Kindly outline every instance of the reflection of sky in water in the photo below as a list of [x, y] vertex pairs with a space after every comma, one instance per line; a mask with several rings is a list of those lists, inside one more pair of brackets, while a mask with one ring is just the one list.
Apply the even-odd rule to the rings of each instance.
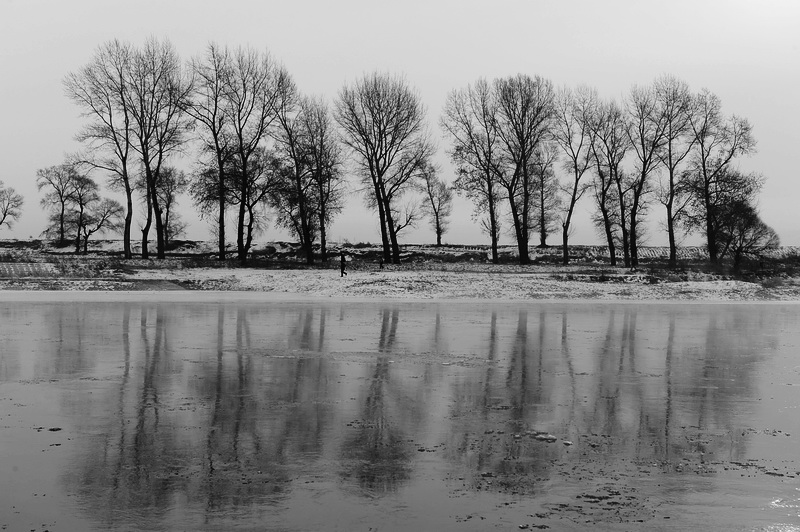
[[[272, 526], [293, 529], [348, 529], [378, 522], [388, 529], [410, 527], [469, 530], [469, 516], [480, 510], [501, 522], [533, 515], [533, 508], [577, 522], [612, 523], [609, 505], [618, 504], [615, 515], [634, 522], [683, 505], [702, 515], [700, 522], [718, 524], [732, 518], [705, 515], [691, 494], [739, 497], [754, 512], [776, 510], [773, 523], [754, 520], [753, 526], [771, 526], [780, 514], [797, 518], [796, 455], [798, 424], [793, 384], [800, 383], [794, 354], [800, 342], [795, 307], [778, 305], [490, 304], [283, 303], [277, 304], [221, 304], [109, 303], [0, 305], [0, 414], [11, 420], [2, 441], [4, 454], [25, 460], [33, 423], [63, 427], [57, 449], [47, 448], [51, 469], [41, 474], [59, 478], [50, 498], [99, 527], [217, 527], [235, 523], [247, 527], [269, 518]], [[755, 487], [725, 484], [725, 475], [755, 478]], [[4, 488], [3, 506], [18, 500]], [[536, 437], [542, 433], [556, 436], [554, 444]]]

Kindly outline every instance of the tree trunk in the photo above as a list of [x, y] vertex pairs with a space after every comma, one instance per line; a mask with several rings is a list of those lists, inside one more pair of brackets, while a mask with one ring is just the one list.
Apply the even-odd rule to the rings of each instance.
[[675, 268], [677, 264], [677, 249], [673, 214], [672, 212], [673, 200], [671, 197], [665, 206], [667, 213], [667, 227], [669, 247], [669, 259], [668, 266], [671, 268]]
[[539, 245], [542, 249], [547, 247], [546, 241], [547, 235], [545, 204], [544, 186], [542, 182], [542, 186], [540, 186], [539, 197], [540, 204], [539, 207], [539, 225], [540, 223], [539, 233], [540, 241]]
[[153, 218], [152, 211], [151, 196], [149, 191], [150, 185], [148, 181], [147, 186], [148, 190], [146, 195], [147, 215], [146, 222], [142, 230], [142, 259], [149, 259], [149, 252], [148, 245], [149, 231], [151, 227]]
[[496, 212], [495, 200], [491, 195], [488, 199], [490, 233], [492, 256], [492, 264], [499, 264], [498, 242]]
[[390, 235], [392, 255], [392, 264], [399, 264], [401, 263], [399, 243], [398, 243], [396, 230], [391, 230]]
[[576, 179], [572, 194], [570, 198], [570, 202], [565, 220], [562, 226], [562, 264], [567, 265], [569, 262], [568, 241], [569, 237], [569, 230], [571, 226], [571, 220], [577, 200], [576, 197], [578, 183]]
[[631, 220], [629, 239], [630, 239], [631, 266], [634, 268], [638, 266], [638, 259], [637, 236], [637, 223], [634, 215]]
[[75, 249], [75, 253], [80, 255], [81, 249], [81, 233], [83, 226], [83, 208], [82, 204], [79, 208], [79, 210], [76, 230]]
[[157, 190], [156, 186], [157, 182], [157, 176], [153, 174], [152, 170], [145, 168], [146, 178], [148, 185], [148, 191], [151, 197], [150, 202], [151, 209], [154, 215], [155, 221], [157, 251], [156, 255], [157, 259], [165, 259], [165, 250], [164, 229], [161, 206], [159, 204]]
[[237, 222], [237, 258], [242, 265], [246, 264], [245, 234], [245, 218], [246, 208], [244, 202], [241, 202], [239, 210], [239, 214]]
[[614, 177], [615, 181], [619, 200], [619, 206], [620, 224], [623, 252], [623, 261], [625, 267], [630, 267], [630, 257], [629, 240], [628, 227], [626, 224], [625, 216], [626, 212], [623, 191], [618, 177]]
[[639, 183], [633, 190], [634, 195], [632, 205], [630, 212], [630, 235], [631, 267], [638, 267], [638, 219], [639, 205], [641, 205], [645, 176], [641, 176]]
[[391, 248], [391, 262], [395, 264], [400, 264], [400, 250], [397, 238], [397, 233], [391, 213], [390, 202], [387, 200], [383, 210], [386, 217], [386, 225], [388, 230]]
[[379, 181], [373, 179], [375, 190], [377, 207], [378, 207], [381, 235], [383, 250], [383, 263], [390, 263], [392, 259], [391, 256], [391, 250], [389, 236], [387, 233], [387, 214], [385, 211], [383, 203], [383, 196]]
[[604, 230], [608, 246], [611, 266], [615, 266], [617, 265], [615, 244], [614, 241], [610, 217], [606, 208], [602, 207], [601, 212], [603, 219]]
[[313, 250], [313, 243], [311, 233], [310, 222], [307, 210], [306, 199], [301, 185], [300, 176], [295, 175], [296, 189], [298, 196], [298, 206], [300, 218], [303, 246], [307, 265], [311, 265], [314, 263]]
[[165, 236], [161, 210], [157, 203], [154, 203], [155, 223], [156, 227], [157, 245], [157, 259], [165, 259]]
[[530, 233], [529, 229], [530, 211], [530, 201], [529, 178], [524, 173], [523, 186], [523, 201], [521, 218], [520, 223], [520, 228], [522, 237], [522, 241], [519, 246], [520, 252], [520, 264], [525, 265], [530, 264], [529, 249]]
[[239, 214], [237, 224], [237, 253], [240, 264], [244, 265], [246, 262], [246, 256], [247, 252], [245, 248], [245, 217], [247, 208], [246, 204], [247, 198], [246, 173], [243, 169], [242, 174], [242, 185], [240, 191], [240, 197]]
[[123, 242], [124, 259], [130, 259], [133, 257], [132, 252], [131, 232], [133, 212], [133, 208], [132, 191], [128, 183], [126, 177], [125, 181], [126, 205], [126, 212], [124, 224]]
[[[306, 265], [314, 265], [313, 246], [313, 242], [310, 228], [310, 224], [307, 219], [305, 222], [301, 222], [302, 229], [304, 234], [303, 242], [304, 250], [306, 257]], [[306, 216], [304, 214], [300, 216]]]
[[620, 205], [620, 220], [619, 222], [621, 234], [623, 257], [623, 263], [625, 267], [630, 267], [630, 259], [629, 238], [628, 227], [626, 223], [625, 216], [625, 211], [624, 206]]
[[638, 223], [637, 216], [638, 207], [640, 199], [638, 194], [634, 192], [633, 204], [630, 213], [630, 221], [629, 228], [630, 226], [629, 239], [630, 243], [631, 265], [634, 268], [638, 266], [638, 253], [637, 230]]
[[518, 250], [519, 262], [522, 266], [528, 263], [528, 256], [527, 241], [523, 229], [519, 211], [511, 193], [509, 193], [509, 203], [513, 221]]
[[[706, 210], [706, 231], [707, 245], [710, 263], [715, 265], [718, 261], [717, 241], [713, 218], [714, 217], [713, 208], [708, 200], [708, 198], [705, 202]], [[709, 196], [706, 193], [706, 199]]]
[[667, 222], [669, 246], [669, 257], [668, 266], [671, 268], [675, 268], [677, 265], [677, 248], [675, 235], [674, 222], [670, 211], [668, 211], [668, 217]]
[[173, 236], [171, 232], [170, 220], [171, 208], [170, 204], [168, 202], [164, 207], [162, 212], [163, 214], [163, 223], [164, 241], [164, 245], [165, 249], [170, 245]]
[[[243, 256], [246, 259], [248, 253], [251, 248], [253, 239], [253, 230], [254, 226], [255, 218], [253, 211], [253, 207], [247, 205], [247, 215], [248, 219], [246, 229], [247, 227], [246, 236], [243, 248]], [[242, 264], [246, 263], [242, 259]]]
[[61, 205], [60, 221], [59, 236], [59, 246], [64, 246], [66, 241], [65, 218], [65, 214], [66, 208], [64, 202], [62, 202]]
[[224, 163], [220, 154], [219, 148], [217, 148], [218, 180], [218, 203], [219, 214], [218, 223], [218, 259], [223, 262], [226, 258], [225, 241], [225, 208], [226, 204], [225, 199], [225, 182]]
[[716, 237], [712, 222], [710, 220], [706, 222], [707, 242], [707, 246], [709, 255], [709, 259], [710, 263], [715, 264], [718, 262], [718, 253], [717, 246]]
[[327, 262], [326, 235], [325, 220], [325, 216], [326, 212], [324, 202], [320, 206], [320, 212], [319, 216], [320, 226], [320, 247], [321, 245], [320, 253], [322, 263]]
[[625, 267], [630, 267], [630, 259], [629, 236], [628, 229], [624, 221], [624, 217], [623, 215], [620, 225], [623, 250], [623, 262]]

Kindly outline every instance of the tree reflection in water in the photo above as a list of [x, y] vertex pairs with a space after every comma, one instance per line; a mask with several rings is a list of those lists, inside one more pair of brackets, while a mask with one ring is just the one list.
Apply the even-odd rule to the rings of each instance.
[[351, 422], [354, 430], [343, 442], [342, 450], [343, 466], [342, 476], [346, 478], [354, 478], [361, 489], [368, 493], [378, 495], [396, 490], [400, 483], [408, 478], [410, 469], [410, 459], [405, 438], [400, 429], [392, 420], [389, 411], [392, 407], [390, 356], [393, 352], [399, 318], [399, 308], [381, 309], [381, 324], [378, 342], [377, 359], [367, 380], [367, 386], [362, 400], [361, 417]]
[[[121, 303], [46, 307], [40, 319], [49, 343], [37, 344], [36, 378], [91, 379], [92, 387], [63, 387], [62, 410], [80, 425], [81, 450], [62, 475], [68, 492], [78, 494], [87, 510], [103, 527], [126, 526], [138, 519], [157, 521], [178, 514], [199, 516], [208, 525], [289, 505], [311, 479], [345, 488], [350, 495], [374, 497], [395, 494], [423, 475], [465, 479], [466, 489], [487, 489], [486, 478], [495, 480], [491, 487], [533, 494], [567, 468], [579, 471], [590, 459], [618, 468], [622, 462], [673, 465], [688, 457], [706, 462], [746, 456], [747, 437], [713, 437], [741, 433], [742, 413], [733, 406], [755, 400], [757, 367], [798, 324], [790, 313], [771, 320], [750, 312], [623, 306], [535, 305], [472, 307], [467, 305], [301, 304], [262, 305], [225, 303], [196, 305]], [[551, 434], [572, 446], [535, 439], [536, 434]], [[2, 345], [19, 345], [19, 338], [5, 338]]]

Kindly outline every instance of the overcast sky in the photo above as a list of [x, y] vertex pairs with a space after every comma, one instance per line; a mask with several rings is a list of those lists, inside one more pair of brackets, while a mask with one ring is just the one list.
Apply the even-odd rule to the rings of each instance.
[[[759, 153], [740, 161], [742, 169], [762, 172], [768, 180], [760, 198], [761, 217], [777, 231], [784, 245], [800, 245], [798, 151], [800, 144], [800, 2], [771, 0], [571, 1], [362, 1], [346, 0], [272, 1], [144, 0], [120, 2], [105, 0], [0, 0], [0, 180], [26, 197], [23, 216], [11, 231], [0, 228], [0, 239], [37, 237], [46, 225], [35, 184], [36, 169], [62, 163], [65, 154], [79, 149], [73, 138], [82, 123], [76, 106], [63, 95], [62, 78], [88, 62], [100, 44], [115, 38], [140, 46], [148, 36], [170, 39], [184, 59], [200, 54], [210, 41], [235, 47], [243, 44], [270, 51], [294, 77], [300, 90], [332, 101], [343, 84], [374, 70], [403, 74], [427, 104], [430, 127], [438, 142], [444, 178], [453, 180], [453, 169], [443, 152], [447, 144], [437, 123], [448, 92], [484, 77], [491, 79], [521, 73], [544, 76], [557, 85], [591, 85], [604, 97], [622, 99], [633, 84], [647, 84], [666, 72], [685, 80], [694, 92], [706, 87], [721, 98], [724, 112], [748, 118], [754, 127]], [[351, 196], [345, 213], [334, 223], [329, 237], [354, 242], [380, 240], [377, 222], [358, 197]], [[443, 240], [453, 243], [488, 243], [470, 217], [473, 207], [465, 200], [459, 200], [453, 213], [451, 230]], [[593, 206], [587, 196], [580, 204], [573, 243], [601, 243], [587, 219]], [[659, 225], [663, 208], [655, 204], [649, 214], [649, 244], [666, 243]], [[426, 223], [402, 237], [408, 243], [435, 242], [435, 236]], [[210, 239], [206, 223], [195, 221], [187, 236], [196, 239]], [[260, 241], [287, 237], [270, 227]], [[559, 243], [557, 234], [548, 243]]]

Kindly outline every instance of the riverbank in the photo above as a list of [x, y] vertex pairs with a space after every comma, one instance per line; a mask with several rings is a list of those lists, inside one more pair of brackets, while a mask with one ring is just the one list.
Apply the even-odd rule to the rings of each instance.
[[648, 262], [636, 270], [610, 266], [600, 254], [599, 248], [575, 247], [576, 257], [569, 266], [558, 265], [558, 249], [536, 250], [532, 265], [521, 266], [509, 261], [499, 264], [488, 263], [484, 249], [459, 246], [436, 248], [428, 246], [405, 246], [403, 263], [399, 265], [381, 265], [377, 248], [353, 246], [344, 249], [348, 259], [346, 276], [339, 275], [338, 260], [308, 268], [292, 257], [292, 246], [273, 243], [262, 248], [246, 268], [232, 261], [220, 262], [214, 260], [208, 245], [186, 244], [163, 260], [120, 259], [112, 241], [98, 243], [98, 248], [88, 255], [74, 255], [51, 249], [17, 249], [6, 252], [0, 264], [0, 292], [10, 290], [37, 291], [233, 291], [293, 295], [317, 298], [358, 298], [438, 300], [610, 300], [697, 301], [800, 301], [800, 279], [785, 262], [769, 264], [770, 270], [737, 275], [707, 268], [697, 249], [685, 250], [680, 268], [668, 268], [659, 259], [660, 248], [647, 248]]
[[145, 269], [92, 278], [22, 278], [0, 279], [0, 290], [69, 291], [234, 291], [288, 295], [292, 294], [318, 298], [355, 298], [444, 300], [457, 299], [512, 300], [636, 300], [679, 301], [800, 301], [800, 285], [793, 279], [776, 282], [751, 282], [729, 279], [702, 279], [663, 281], [651, 275], [625, 272], [589, 274], [538, 272], [395, 270], [386, 269], [374, 271], [352, 270], [343, 278], [337, 270], [323, 269], [278, 269], [204, 268]]

